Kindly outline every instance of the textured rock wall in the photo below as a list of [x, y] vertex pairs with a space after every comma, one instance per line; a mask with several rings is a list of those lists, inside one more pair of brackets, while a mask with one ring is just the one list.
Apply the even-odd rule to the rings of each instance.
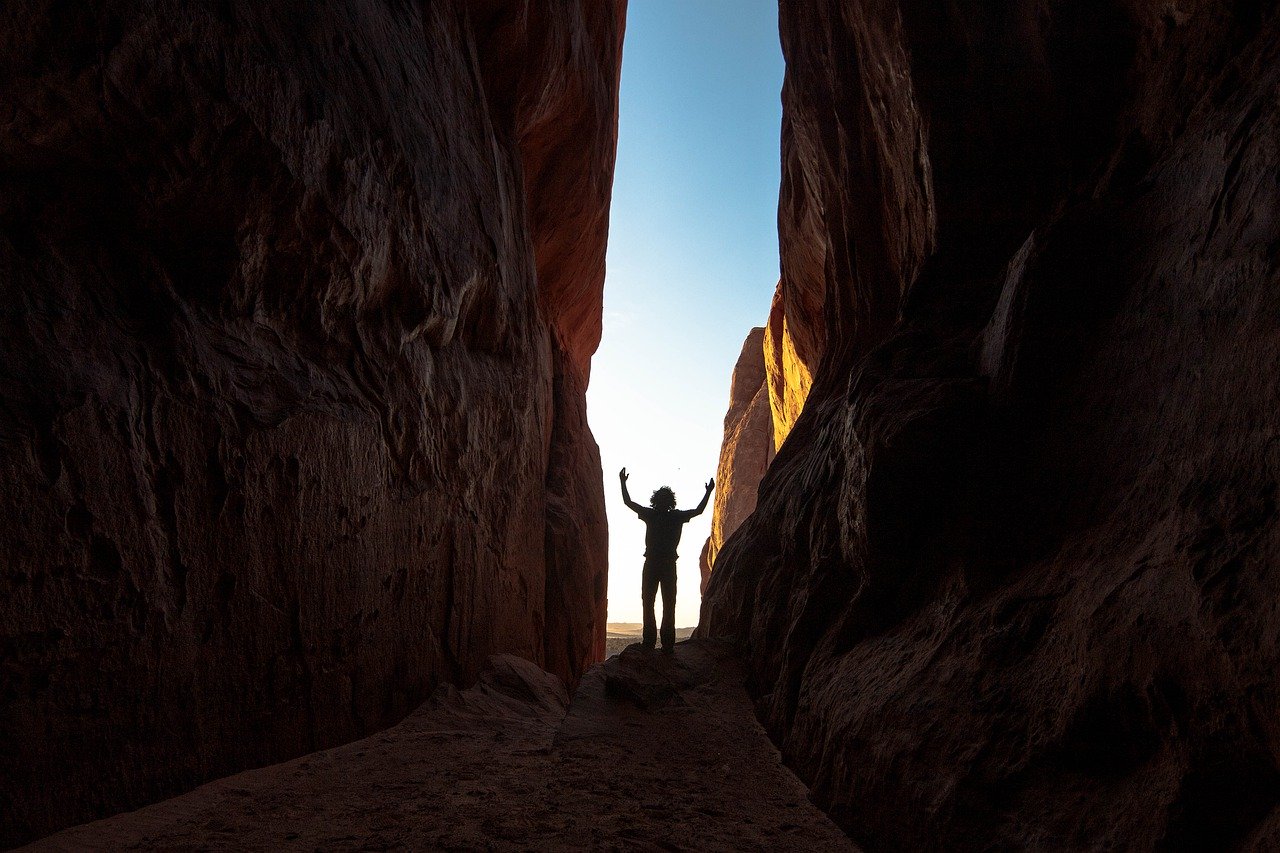
[[746, 338], [732, 374], [729, 407], [724, 422], [724, 434], [716, 475], [716, 490], [710, 534], [700, 554], [701, 590], [704, 594], [717, 555], [726, 540], [755, 508], [757, 487], [774, 455], [774, 431], [770, 405], [770, 392], [767, 382], [764, 345], [766, 337], [765, 328], [753, 328]]
[[703, 632], [737, 637], [749, 650], [759, 711], [815, 797], [865, 848], [1271, 848], [1280, 842], [1280, 573], [1280, 376], [1280, 30], [1275, 2], [1144, 4], [1115, 0], [947, 4], [782, 0], [780, 22], [786, 65], [780, 223], [786, 320], [800, 349], [822, 343], [807, 403], [761, 484], [759, 506], [720, 551], [703, 606]]
[[514, 652], [573, 682], [604, 647], [606, 536], [598, 456], [583, 414], [589, 360], [598, 340], [624, 3], [586, 0], [401, 3], [355, 0], [300, 4], [137, 2], [67, 4], [29, 0], [0, 8], [0, 554], [0, 844], [166, 795], [207, 778], [347, 740], [396, 721], [442, 680], [469, 681], [490, 653]]
[[[798, 349], [796, 339], [791, 332], [792, 321], [788, 321], [783, 284], [780, 279], [771, 307], [763, 343], [768, 399], [773, 427], [774, 447], [781, 447], [802, 411], [812, 384], [812, 371], [821, 353], [804, 354]], [[813, 324], [802, 312], [797, 314], [800, 327], [805, 328]]]

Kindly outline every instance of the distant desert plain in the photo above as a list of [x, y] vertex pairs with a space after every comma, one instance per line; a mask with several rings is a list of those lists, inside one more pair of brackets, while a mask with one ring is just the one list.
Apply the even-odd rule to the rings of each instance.
[[[605, 657], [608, 658], [618, 654], [628, 646], [641, 641], [643, 627], [641, 623], [607, 623], [606, 630], [606, 648]], [[676, 637], [677, 641], [688, 639], [696, 628], [676, 628]]]

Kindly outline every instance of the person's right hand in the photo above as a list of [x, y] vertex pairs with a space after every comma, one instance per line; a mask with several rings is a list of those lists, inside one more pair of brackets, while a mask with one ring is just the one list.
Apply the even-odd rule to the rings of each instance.
[[624, 466], [619, 473], [619, 477], [622, 482], [626, 482], [629, 476]]

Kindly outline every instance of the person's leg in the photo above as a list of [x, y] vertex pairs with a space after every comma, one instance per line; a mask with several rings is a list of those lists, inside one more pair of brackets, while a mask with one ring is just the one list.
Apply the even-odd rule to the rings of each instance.
[[642, 573], [643, 634], [642, 639], [645, 648], [650, 649], [654, 647], [657, 637], [657, 627], [654, 607], [660, 579], [658, 574], [647, 560]]
[[661, 638], [663, 649], [667, 651], [673, 651], [675, 642], [675, 607], [677, 584], [676, 569], [674, 563], [663, 569], [661, 582], [663, 605], [663, 614], [661, 632]]

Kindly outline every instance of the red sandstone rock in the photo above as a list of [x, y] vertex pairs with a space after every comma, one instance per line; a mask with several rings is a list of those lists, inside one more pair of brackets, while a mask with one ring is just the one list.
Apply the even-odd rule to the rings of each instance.
[[[806, 357], [801, 354], [791, 330], [794, 320], [788, 321], [784, 293], [781, 279], [772, 302], [763, 344], [767, 391], [772, 423], [775, 449], [782, 446], [802, 411], [812, 384], [812, 372], [821, 353], [816, 353]], [[814, 323], [802, 313], [798, 313], [801, 328], [812, 328]]]
[[763, 351], [765, 332], [764, 328], [755, 328], [747, 336], [732, 375], [729, 408], [724, 421], [724, 435], [716, 476], [716, 490], [710, 534], [700, 554], [701, 589], [704, 593], [717, 554], [727, 538], [755, 508], [757, 487], [774, 454], [773, 433]]
[[805, 408], [761, 484], [758, 508], [722, 548], [704, 602], [702, 632], [735, 637], [750, 650], [753, 688], [766, 723], [817, 800], [867, 849], [1190, 849], [1273, 848], [1280, 837], [1280, 579], [1280, 450], [1280, 193], [1280, 30], [1275, 3], [1227, 2], [1155, 6], [1125, 2], [965, 4], [782, 2], [781, 28], [787, 61], [780, 224], [787, 326], [802, 348], [826, 337]]
[[598, 339], [624, 3], [620, 0], [395, 4], [350, 0], [301, 4], [29, 1], [0, 8], [0, 554], [0, 803], [0, 844], [157, 798], [209, 778], [353, 738], [395, 722], [442, 681], [471, 681], [490, 653], [518, 653], [573, 683], [604, 648], [606, 542], [599, 460], [582, 411], [590, 357]]

